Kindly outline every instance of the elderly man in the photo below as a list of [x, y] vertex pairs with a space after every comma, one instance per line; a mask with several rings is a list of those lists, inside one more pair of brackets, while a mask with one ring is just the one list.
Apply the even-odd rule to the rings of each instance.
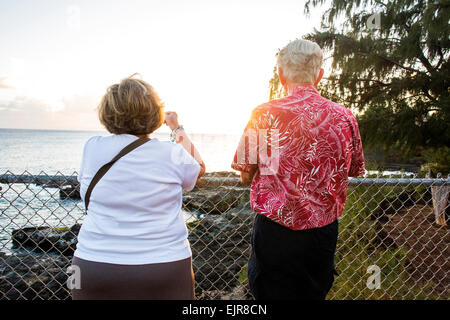
[[306, 40], [294, 40], [278, 53], [277, 62], [280, 81], [287, 94], [286, 98], [270, 101], [254, 109], [234, 157], [232, 168], [241, 172], [242, 183], [251, 183], [251, 205], [256, 214], [252, 238], [252, 249], [248, 266], [248, 274], [250, 289], [256, 299], [325, 299], [334, 281], [334, 257], [338, 233], [338, 219], [341, 215], [346, 201], [349, 176], [356, 177], [365, 173], [363, 151], [357, 122], [350, 110], [321, 96], [315, 88], [323, 75], [322, 62], [323, 58], [321, 49], [317, 44]]

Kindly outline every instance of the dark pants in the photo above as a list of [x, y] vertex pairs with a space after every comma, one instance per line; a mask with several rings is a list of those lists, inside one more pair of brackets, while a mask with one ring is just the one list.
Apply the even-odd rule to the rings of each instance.
[[80, 270], [81, 289], [72, 289], [72, 298], [75, 300], [110, 300], [134, 299], [181, 300], [187, 300], [194, 299], [194, 278], [192, 268], [191, 258], [165, 263], [161, 263], [138, 265], [124, 265], [104, 263], [89, 261], [73, 257], [72, 265], [78, 266]]
[[252, 249], [248, 266], [248, 276], [250, 289], [256, 300], [276, 299], [289, 300], [293, 299], [310, 300], [324, 300], [333, 283], [335, 271], [334, 266], [334, 257], [338, 234], [338, 224], [337, 220], [326, 226], [319, 228], [295, 231], [281, 225], [273, 221], [261, 214], [257, 214], [254, 223], [252, 239]]

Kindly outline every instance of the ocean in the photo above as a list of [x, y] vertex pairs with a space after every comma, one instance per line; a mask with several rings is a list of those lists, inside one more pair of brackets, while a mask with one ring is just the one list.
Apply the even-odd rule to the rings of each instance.
[[[34, 175], [39, 174], [56, 175], [74, 175], [78, 172], [81, 161], [84, 143], [92, 136], [109, 134], [106, 132], [35, 130], [9, 129], [0, 129], [0, 175], [8, 173], [19, 174], [26, 172]], [[13, 247], [11, 236], [13, 230], [21, 228], [39, 226], [60, 227], [71, 226], [82, 221], [84, 217], [84, 205], [80, 200], [70, 199], [60, 199], [58, 188], [46, 188], [32, 184], [0, 184], [0, 252], [10, 253], [16, 251]], [[231, 171], [230, 166], [240, 135], [208, 134], [188, 134], [202, 156], [208, 172], [217, 171]], [[169, 140], [169, 133], [156, 133], [152, 136], [162, 140]], [[184, 212], [185, 220], [189, 221], [197, 219], [190, 213]]]
[[[17, 174], [27, 171], [33, 174], [37, 174], [43, 171], [47, 174], [55, 174], [59, 172], [67, 176], [79, 171], [84, 143], [92, 136], [109, 134], [107, 132], [97, 131], [68, 131], [44, 130], [0, 129], [0, 175], [8, 171]], [[188, 134], [200, 153], [205, 163], [208, 172], [217, 171], [231, 171], [230, 165], [240, 137], [239, 135], [216, 134]], [[152, 135], [160, 140], [169, 140], [169, 133], [156, 133]]]

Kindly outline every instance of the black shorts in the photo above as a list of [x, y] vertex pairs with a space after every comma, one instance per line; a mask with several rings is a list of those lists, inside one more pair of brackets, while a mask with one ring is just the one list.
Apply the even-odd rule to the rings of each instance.
[[281, 225], [273, 221], [261, 214], [257, 214], [254, 223], [252, 239], [252, 249], [248, 266], [248, 276], [250, 289], [256, 299], [285, 300], [297, 299], [308, 300], [323, 300], [332, 286], [336, 272], [334, 268], [334, 257], [338, 234], [338, 220], [326, 226], [319, 228], [295, 231]]

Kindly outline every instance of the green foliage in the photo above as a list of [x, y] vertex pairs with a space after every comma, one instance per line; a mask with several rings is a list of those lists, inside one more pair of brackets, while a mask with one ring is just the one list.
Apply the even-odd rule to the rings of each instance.
[[[387, 299], [424, 299], [431, 296], [432, 287], [414, 285], [407, 281], [410, 277], [408, 270], [408, 257], [407, 252], [403, 247], [393, 248], [376, 245], [376, 226], [377, 222], [370, 219], [371, 214], [377, 211], [378, 205], [386, 198], [396, 198], [403, 189], [396, 187], [369, 187], [360, 186], [356, 187], [350, 187], [344, 212], [339, 222], [339, 235], [335, 260], [338, 275], [335, 279], [334, 284], [328, 295], [329, 298], [338, 299], [372, 299], [376, 300]], [[366, 286], [369, 275], [366, 271], [370, 265], [377, 265], [381, 271], [381, 289], [370, 289]]]
[[421, 173], [427, 173], [431, 170], [434, 176], [435, 174], [440, 173], [445, 176], [450, 174], [450, 148], [446, 146], [443, 146], [438, 148], [433, 148], [427, 149], [424, 153], [424, 159], [426, 163], [421, 167]]
[[[358, 111], [358, 120], [364, 147], [380, 147], [386, 150], [399, 150], [407, 156], [416, 155], [429, 148], [439, 148], [443, 146], [450, 146], [450, 132], [448, 124], [450, 120], [450, 2], [431, 0], [360, 0], [356, 1], [332, 0], [330, 6], [323, 17], [320, 31], [316, 30], [304, 37], [318, 43], [324, 51], [326, 56], [332, 56], [332, 70], [318, 88], [323, 96]], [[308, 0], [305, 5], [305, 12], [309, 13], [312, 8], [326, 4], [326, 0]], [[369, 28], [367, 24], [370, 17], [376, 13], [380, 14], [380, 28]], [[271, 82], [271, 94], [278, 92], [275, 86], [279, 85], [274, 76]]]
[[190, 232], [195, 229], [202, 230], [203, 228], [199, 220], [196, 220], [186, 223], [187, 228], [189, 232]]
[[365, 164], [366, 170], [371, 171], [382, 171], [382, 166], [378, 161], [374, 160], [368, 161], [370, 160], [365, 160]]
[[248, 264], [247, 264], [241, 268], [241, 270], [238, 275], [238, 280], [239, 284], [243, 285], [247, 285], [248, 283], [248, 278], [247, 274], [248, 268]]
[[281, 98], [284, 96], [284, 91], [279, 79], [277, 71], [277, 67], [275, 66], [273, 70], [273, 77], [270, 79], [269, 84], [270, 91], [269, 96], [269, 100], [273, 100]]
[[[432, 293], [434, 284], [414, 284], [410, 279], [410, 275], [408, 271], [408, 252], [402, 247], [394, 248], [375, 245], [377, 222], [370, 219], [371, 214], [376, 211], [380, 203], [387, 198], [395, 199], [404, 189], [400, 187], [371, 187], [360, 186], [349, 188], [348, 196], [344, 212], [339, 221], [339, 234], [335, 259], [335, 263], [338, 274], [328, 295], [327, 299], [344, 300], [371, 300], [422, 299], [439, 298]], [[381, 289], [368, 289], [367, 280], [370, 275], [366, 271], [370, 265], [377, 265], [381, 271]], [[247, 273], [247, 265], [245, 265], [238, 274], [239, 284], [248, 284]], [[426, 186], [420, 191], [418, 187], [413, 197], [418, 199], [423, 197], [427, 190]]]

